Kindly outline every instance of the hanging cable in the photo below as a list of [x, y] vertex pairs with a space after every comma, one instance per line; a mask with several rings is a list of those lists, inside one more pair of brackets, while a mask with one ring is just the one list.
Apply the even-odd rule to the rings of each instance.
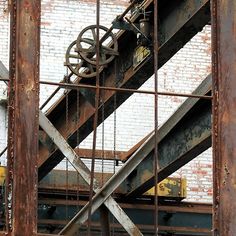
[[[66, 220], [68, 220], [68, 160], [66, 157], [66, 169], [65, 167], [66, 173]], [[69, 120], [68, 113], [69, 115], [68, 106], [69, 106], [68, 95], [69, 90], [67, 89], [65, 90], [66, 102], [66, 118], [65, 116], [66, 122], [66, 129], [68, 132], [69, 126], [69, 122], [68, 118]], [[68, 84], [69, 83], [68, 70], [67, 68], [67, 70], [65, 80], [66, 80]]]
[[[104, 150], [105, 146], [104, 148], [105, 144], [104, 146], [105, 136], [104, 138], [105, 134], [105, 125], [104, 121], [105, 119], [104, 104], [104, 95], [105, 91], [103, 89], [102, 94], [102, 184], [101, 188], [104, 184]], [[104, 75], [103, 73], [102, 79], [102, 83], [104, 86]]]
[[154, 43], [153, 47], [154, 51], [153, 55], [154, 57], [154, 88], [155, 86], [154, 104], [155, 108], [154, 109], [154, 119], [155, 125], [154, 123], [155, 137], [154, 160], [154, 167], [155, 185], [154, 190], [155, 194], [154, 199], [155, 206], [154, 215], [154, 236], [158, 236], [158, 185], [158, 171], [159, 167], [158, 158], [158, 0], [154, 0]]
[[[79, 89], [75, 92], [77, 92], [77, 96], [76, 113], [77, 113], [76, 117], [76, 121], [78, 129], [77, 131], [76, 138], [76, 144], [78, 145], [76, 145], [79, 150], [80, 137], [79, 134], [80, 134], [79, 129], [80, 131], [79, 127], [80, 115], [80, 91]], [[79, 210], [79, 206], [80, 200], [79, 196], [80, 192], [79, 193], [80, 189], [79, 188], [80, 178], [79, 174], [76, 170], [77, 180], [76, 197], [77, 206], [76, 204], [77, 213]], [[78, 229], [77, 234], [79, 236], [79, 230], [81, 229]], [[79, 84], [79, 80], [78, 78], [78, 82]]]
[[[117, 106], [117, 93], [115, 93], [114, 96], [114, 124], [113, 141], [114, 139], [113, 148], [113, 159], [114, 157], [113, 166], [113, 175], [115, 174], [116, 160], [117, 162], [116, 157], [116, 146], [117, 142], [116, 141], [117, 127], [116, 123], [117, 124], [116, 114], [118, 113], [116, 112]], [[118, 86], [117, 85], [117, 61], [115, 61], [115, 82], [114, 87]], [[114, 236], [115, 234], [115, 219], [113, 215], [112, 221], [113, 225], [112, 230], [112, 235]]]
[[[105, 91], [103, 90], [101, 93], [102, 118], [102, 176], [101, 185], [100, 187], [102, 188], [105, 182], [104, 181], [104, 164], [105, 150], [104, 152], [105, 146], [105, 122], [104, 124], [105, 119], [104, 102], [104, 96]], [[105, 217], [109, 217], [109, 215], [109, 213], [105, 210], [107, 209], [103, 209], [104, 207], [103, 205], [100, 209], [101, 219], [101, 224], [102, 228], [101, 232], [101, 236], [106, 236], [107, 234], [110, 235], [109, 222], [109, 218], [108, 219]], [[102, 74], [102, 83], [104, 86], [104, 74]], [[108, 222], [106, 222], [107, 219]], [[107, 226], [108, 228], [108, 229], [106, 228]], [[106, 215], [107, 213], [108, 215]]]
[[89, 194], [89, 200], [88, 219], [88, 236], [92, 235], [91, 234], [91, 214], [92, 202], [93, 192], [94, 178], [95, 160], [96, 140], [97, 132], [98, 116], [98, 112], [100, 96], [99, 79], [99, 70], [100, 50], [99, 33], [100, 13], [100, 0], [97, 0], [96, 9], [96, 29], [97, 33], [96, 42], [96, 85], [95, 104], [95, 110], [93, 126], [93, 142], [92, 151], [91, 170], [91, 176]]
[[[116, 99], [117, 101], [117, 95], [115, 92], [114, 97], [114, 144], [113, 148], [114, 156], [114, 163], [113, 174], [115, 174], [115, 170], [116, 162], [117, 161], [116, 158], [116, 127], [117, 129], [116, 124], [116, 115], [117, 103]], [[116, 88], [117, 72], [117, 64], [115, 61], [115, 85], [114, 85]]]

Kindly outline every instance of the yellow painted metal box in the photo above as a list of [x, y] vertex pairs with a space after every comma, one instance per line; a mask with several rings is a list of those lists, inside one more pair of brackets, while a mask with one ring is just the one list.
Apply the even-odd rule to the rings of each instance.
[[[186, 198], [187, 195], [186, 190], [186, 183], [187, 183], [186, 179], [182, 178], [174, 178], [170, 177], [165, 179], [158, 184], [158, 196], [162, 197], [179, 198]], [[153, 187], [144, 194], [145, 195], [149, 195], [154, 196], [155, 191]]]

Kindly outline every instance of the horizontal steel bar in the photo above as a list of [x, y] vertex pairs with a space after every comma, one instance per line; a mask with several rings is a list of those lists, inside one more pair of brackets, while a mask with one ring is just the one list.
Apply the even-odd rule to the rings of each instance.
[[[81, 84], [76, 84], [60, 83], [45, 81], [40, 81], [41, 84], [53, 85], [57, 85], [64, 88], [76, 89], [81, 88], [87, 88], [94, 89], [98, 88], [96, 86]], [[99, 89], [104, 90], [108, 90], [120, 92], [128, 92], [133, 93], [148, 94], [155, 95], [155, 91], [144, 90], [134, 89], [125, 88], [107, 87], [99, 86]], [[158, 95], [167, 96], [173, 96], [188, 97], [197, 98], [208, 99], [212, 99], [212, 96], [208, 96], [193, 94], [176, 93], [166, 92], [157, 92]]]
[[[212, 224], [211, 216], [212, 212], [212, 204], [181, 203], [179, 204], [170, 204], [168, 205], [163, 204], [159, 206], [159, 220], [160, 218], [159, 226], [163, 233], [175, 233], [187, 235], [210, 235]], [[52, 224], [59, 228], [66, 223], [65, 212], [66, 208], [71, 216], [75, 214], [77, 207], [81, 208], [87, 203], [84, 201], [80, 201], [78, 206], [78, 201], [68, 201], [57, 199], [39, 199], [39, 221], [40, 225]], [[145, 234], [153, 232], [153, 217], [154, 205], [142, 203], [136, 204], [126, 204], [120, 203], [121, 206], [129, 216], [142, 230]], [[92, 221], [92, 226], [95, 231], [99, 225], [99, 220], [100, 214], [98, 210], [93, 214]], [[115, 232], [121, 234], [122, 230], [115, 220], [115, 225], [110, 225], [115, 227]], [[54, 207], [54, 211], [52, 215], [47, 214], [47, 213], [52, 205]], [[48, 209], [44, 207], [42, 206], [48, 206]]]
[[[102, 150], [96, 149], [95, 152], [95, 159], [113, 160], [120, 161], [124, 158], [123, 157], [127, 155], [127, 153], [126, 151], [122, 151], [106, 150]], [[92, 149], [76, 148], [74, 150], [80, 158], [91, 159], [92, 157]]]
[[[41, 84], [58, 86], [62, 88], [78, 89], [81, 88], [96, 89], [97, 87], [92, 85], [80, 84], [59, 83], [55, 82], [43, 81], [40, 81]], [[155, 91], [143, 90], [131, 89], [125, 88], [107, 87], [99, 86], [99, 89], [104, 90], [108, 90], [120, 92], [128, 92], [133, 93], [148, 94], [155, 95]], [[158, 95], [169, 96], [191, 97], [193, 98], [212, 99], [212, 96], [208, 96], [193, 94], [176, 93], [168, 92], [157, 92]]]
[[[62, 87], [57, 87], [53, 92], [47, 99], [40, 107], [40, 110], [42, 110], [51, 100], [59, 91], [61, 88]], [[72, 72], [67, 76], [65, 76], [62, 82], [66, 80], [69, 81], [67, 80], [71, 80], [70, 79], [73, 74]]]
[[[184, 227], [168, 226], [163, 226], [159, 225], [158, 227], [161, 235], [182, 236], [212, 236], [212, 230], [207, 228]], [[41, 227], [44, 228], [46, 227], [50, 228], [55, 227], [56, 229], [60, 229], [66, 222], [66, 220], [62, 220], [58, 221], [54, 220], [40, 220], [39, 222]], [[110, 226], [112, 229], [112, 235], [115, 236], [127, 236], [127, 234], [118, 223], [111, 223]], [[92, 222], [92, 232], [90, 232], [90, 236], [101, 236], [101, 228], [100, 223], [94, 222]], [[145, 225], [141, 225], [137, 224], [138, 227], [142, 229], [142, 230], [146, 236], [153, 236], [154, 234], [153, 230], [153, 226]], [[81, 226], [79, 235], [82, 236], [86, 236], [88, 235], [87, 230], [85, 225]], [[45, 236], [50, 236], [46, 234]]]
[[[161, 211], [166, 212], [173, 212], [171, 213], [180, 212], [206, 214], [211, 214], [212, 212], [212, 204], [210, 203], [185, 202], [179, 202], [163, 201], [160, 205], [159, 207]], [[38, 204], [41, 205], [45, 205], [43, 204], [50, 205], [60, 205], [65, 206], [69, 205], [74, 206], [78, 205], [78, 201], [69, 199], [66, 202], [63, 198], [62, 200], [59, 195], [55, 195], [51, 198], [47, 198], [39, 196], [39, 199]], [[154, 210], [154, 205], [144, 199], [141, 199], [135, 203], [120, 203], [120, 206], [125, 209], [129, 209], [148, 210]], [[85, 206], [88, 202], [84, 200], [80, 200], [82, 201], [79, 201], [79, 206]]]

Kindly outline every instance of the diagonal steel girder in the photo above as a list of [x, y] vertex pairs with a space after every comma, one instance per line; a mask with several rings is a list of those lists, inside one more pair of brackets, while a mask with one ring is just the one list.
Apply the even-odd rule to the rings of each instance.
[[[84, 163], [80, 159], [75, 152], [61, 135], [47, 118], [42, 111], [39, 111], [39, 124], [51, 138], [55, 144], [78, 172], [88, 185], [90, 182], [90, 177], [91, 179], [90, 171]], [[117, 220], [124, 228], [130, 235], [143, 235], [122, 209], [112, 197], [107, 197], [105, 201], [104, 200], [104, 205], [107, 207]], [[77, 231], [79, 225], [73, 225], [71, 229], [63, 233], [63, 235], [71, 235]], [[99, 192], [99, 184], [95, 178], [93, 188], [94, 192]], [[85, 221], [81, 222], [82, 223]]]
[[[94, 213], [106, 200], [116, 189], [127, 177], [142, 161], [144, 157], [142, 153], [143, 148], [146, 148], [147, 143], [150, 143], [148, 138], [139, 148], [129, 159], [116, 174], [113, 175], [104, 185], [95, 195], [92, 199], [92, 213]], [[80, 224], [84, 222], [88, 219], [89, 203], [87, 203], [75, 216], [66, 226], [61, 232], [61, 234], [66, 233], [73, 228], [75, 224]]]
[[[209, 0], [201, 0], [169, 1], [159, 0], [159, 18], [160, 16], [159, 27], [160, 42], [159, 53], [159, 68], [165, 63], [210, 21], [210, 13]], [[105, 70], [103, 75], [104, 79], [104, 86], [128, 88], [139, 88], [153, 73], [153, 63], [152, 56], [148, 59], [138, 68], [133, 68], [133, 56], [136, 45], [136, 36], [131, 32], [123, 32], [118, 36], [119, 50], [119, 57]], [[95, 109], [86, 98], [80, 94], [80, 99], [79, 112], [77, 112], [78, 105], [76, 101], [77, 95], [77, 91], [70, 91], [68, 95], [68, 112], [70, 115], [68, 118], [68, 129], [65, 125], [66, 98], [63, 98], [48, 111], [47, 117], [65, 138], [73, 148], [77, 145], [77, 137], [78, 131], [80, 142], [92, 132], [92, 122]], [[39, 168], [39, 180], [41, 179], [61, 161], [64, 156], [57, 148], [45, 132], [40, 131], [40, 143], [38, 164]], [[102, 111], [104, 110], [104, 117], [107, 117], [131, 95], [131, 93], [117, 93], [113, 91], [104, 91], [103, 95], [104, 105], [104, 109], [100, 105], [99, 110], [99, 123], [102, 123]], [[145, 9], [152, 10], [152, 1], [146, 1]], [[116, 108], [114, 105], [114, 99], [116, 96]]]
[[[211, 146], [211, 101], [202, 99], [188, 98], [158, 131], [158, 156], [160, 168], [158, 172], [158, 183], [164, 179]], [[152, 164], [154, 148], [154, 137], [153, 135], [147, 144], [146, 142], [146, 148], [136, 152], [136, 155], [143, 155], [144, 161], [132, 173], [121, 186], [128, 192], [127, 197], [133, 197], [142, 194], [154, 186], [155, 182], [154, 183], [153, 169]], [[210, 93], [212, 80], [211, 79], [211, 75], [209, 75], [199, 86], [194, 92], [194, 94], [205, 95]]]

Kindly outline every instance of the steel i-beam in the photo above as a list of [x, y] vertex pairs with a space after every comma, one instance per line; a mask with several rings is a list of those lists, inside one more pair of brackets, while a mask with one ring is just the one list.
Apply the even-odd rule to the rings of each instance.
[[235, 15], [236, 9], [236, 0], [212, 0], [212, 54], [213, 94], [213, 142], [213, 163], [214, 168], [213, 175], [214, 182], [213, 186], [214, 206], [213, 217], [214, 221], [213, 226], [213, 236], [231, 236], [236, 234], [236, 226], [235, 222], [236, 216], [236, 170], [236, 112], [236, 68], [235, 64], [236, 58], [236, 27], [236, 19]]
[[38, 129], [39, 85], [39, 56], [40, 34], [40, 11], [41, 1], [37, 0], [13, 0], [11, 3], [10, 55], [10, 71], [9, 94], [9, 112], [8, 151], [7, 193], [7, 225], [8, 235], [20, 235], [31, 236], [37, 234], [37, 182], [38, 184], [37, 173], [38, 143]]
[[[160, 128], [158, 132], [159, 134], [158, 140], [159, 158], [159, 162], [160, 168], [158, 172], [158, 181], [160, 181], [167, 177], [202, 152], [211, 146], [211, 101], [205, 101], [200, 99], [188, 98], [178, 109]], [[124, 189], [126, 187], [128, 193], [127, 196], [131, 197], [142, 194], [155, 185], [152, 166], [154, 143], [154, 135], [150, 138], [144, 147], [144, 148], [137, 151], [135, 155], [143, 155], [144, 160], [125, 181], [123, 185]], [[204, 95], [210, 92], [211, 88], [211, 76], [209, 75], [199, 86], [194, 92], [194, 94]]]

